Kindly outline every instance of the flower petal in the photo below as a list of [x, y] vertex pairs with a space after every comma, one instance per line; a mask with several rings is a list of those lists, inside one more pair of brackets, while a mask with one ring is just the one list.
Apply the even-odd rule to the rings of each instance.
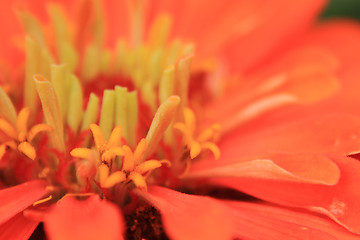
[[303, 240], [301, 239], [328, 240], [344, 239], [351, 240], [359, 239], [360, 236], [351, 233], [325, 217], [313, 214], [309, 214], [309, 212], [290, 208], [284, 208], [274, 205], [274, 206], [264, 203], [237, 202], [234, 201], [230, 202], [223, 202], [231, 208], [236, 224], [236, 237], [243, 239], [255, 239], [259, 240], [276, 239]]
[[31, 235], [39, 223], [39, 222], [31, 220], [25, 217], [24, 216], [22, 212], [16, 215], [12, 218], [0, 226], [0, 239], [24, 240], [25, 240], [29, 239]]
[[307, 116], [303, 116], [295, 119], [290, 116], [282, 121], [254, 122], [238, 129], [225, 137], [218, 145], [221, 151], [222, 159], [234, 159], [234, 156], [240, 157], [267, 154], [268, 152], [315, 153], [326, 153], [346, 155], [352, 153], [360, 152], [360, 118], [356, 116], [327, 114], [323, 115], [315, 114]]
[[[296, 1], [268, 0], [269, 1], [255, 0], [249, 1], [245, 0], [227, 1], [225, 5], [223, 1], [212, 1], [211, 4], [204, 0], [193, 1], [189, 0], [182, 1], [152, 1], [149, 5], [150, 19], [152, 19], [160, 12], [169, 12], [174, 17], [173, 30], [173, 35], [177, 37], [182, 37], [196, 41], [197, 49], [197, 54], [203, 55], [208, 55], [221, 52], [224, 56], [229, 57], [234, 68], [240, 72], [252, 66], [266, 55], [275, 50], [279, 50], [275, 47], [283, 46], [289, 38], [294, 37], [295, 33], [304, 29], [311, 21], [319, 11], [326, 1], [320, 0], [314, 1], [310, 0]], [[266, 41], [262, 38], [266, 35]]]
[[0, 224], [5, 222], [32, 204], [43, 196], [47, 193], [46, 186], [46, 182], [41, 180], [35, 180], [33, 181], [27, 182], [16, 186], [4, 189], [0, 191]]
[[329, 185], [333, 185], [337, 183], [340, 177], [340, 171], [337, 165], [330, 159], [322, 155], [310, 154], [295, 154], [273, 153], [254, 160], [244, 159], [239, 159], [230, 164], [225, 165], [226, 161], [209, 161], [193, 165], [191, 172], [184, 177], [189, 178], [216, 178], [221, 177], [248, 178], [262, 179], [267, 180], [285, 181], [303, 183], [312, 183]]
[[224, 185], [233, 188], [264, 200], [288, 206], [301, 207], [325, 214], [349, 230], [360, 235], [360, 224], [358, 220], [360, 217], [360, 193], [358, 190], [358, 185], [360, 181], [360, 162], [350, 157], [329, 157], [337, 164], [341, 172], [341, 176], [338, 183], [332, 186], [316, 184], [296, 183], [285, 181], [278, 181], [249, 178], [232, 178], [212, 179], [213, 183]]
[[200, 196], [194, 196], [180, 193], [166, 188], [151, 186], [148, 192], [137, 190], [136, 193], [144, 198], [157, 208], [160, 212], [162, 216], [162, 219], [166, 232], [171, 239], [180, 240], [192, 240], [205, 239], [209, 240], [226, 239], [231, 239], [232, 235], [232, 223], [230, 218], [230, 214], [222, 204], [211, 198]]
[[85, 200], [81, 201], [71, 197], [66, 197], [58, 203], [45, 219], [44, 222], [44, 226], [48, 237], [53, 240], [60, 239], [67, 239], [71, 240], [84, 239], [92, 240], [105, 239], [113, 240], [123, 239], [122, 235], [124, 224], [120, 210], [114, 205], [106, 201], [101, 200], [98, 196], [93, 196]]
[[244, 76], [241, 84], [228, 90], [221, 98], [217, 99], [206, 108], [207, 120], [210, 123], [219, 123], [222, 127], [222, 131], [228, 132], [242, 124], [258, 118], [275, 109], [289, 105], [313, 103], [331, 96], [338, 90], [339, 86], [335, 73], [338, 64], [337, 60], [330, 52], [320, 48], [308, 47], [302, 47], [291, 51], [273, 60], [253, 73]]

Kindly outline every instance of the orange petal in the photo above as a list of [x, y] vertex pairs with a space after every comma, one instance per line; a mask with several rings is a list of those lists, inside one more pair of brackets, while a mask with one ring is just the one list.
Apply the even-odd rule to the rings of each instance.
[[28, 182], [16, 186], [0, 190], [0, 224], [5, 222], [23, 210], [42, 197], [47, 193], [46, 186], [46, 182], [41, 180], [36, 180]]
[[355, 159], [347, 157], [330, 157], [338, 166], [341, 172], [340, 178], [337, 184], [332, 186], [316, 184], [298, 183], [283, 181], [277, 181], [249, 178], [237, 179], [233, 178], [213, 179], [212, 182], [230, 187], [267, 201], [289, 206], [300, 207], [324, 214], [328, 216], [350, 231], [354, 233], [360, 234], [360, 224], [358, 220], [360, 217], [360, 193], [358, 190], [358, 185], [360, 181], [360, 175], [355, 173], [360, 172], [360, 162]]
[[231, 218], [226, 208], [219, 202], [208, 197], [194, 196], [181, 193], [161, 187], [151, 186], [147, 192], [137, 190], [136, 193], [148, 201], [160, 211], [165, 230], [170, 238], [176, 240], [192, 240], [205, 239], [210, 240], [227, 239], [231, 239], [233, 230]]
[[218, 144], [222, 155], [222, 159], [233, 159], [236, 157], [251, 156], [265, 154], [269, 152], [314, 153], [323, 153], [342, 154], [346, 155], [352, 153], [360, 152], [360, 118], [355, 116], [326, 114], [326, 115], [317, 114], [309, 117], [304, 116], [298, 119], [290, 118], [285, 121], [275, 122], [265, 122], [261, 124], [255, 122], [238, 129], [227, 136]]
[[58, 203], [44, 220], [44, 224], [45, 230], [50, 239], [56, 240], [61, 239], [67, 239], [71, 240], [84, 239], [92, 240], [105, 239], [114, 240], [123, 239], [122, 233], [124, 229], [124, 222], [120, 210], [116, 206], [109, 202], [102, 200], [97, 196], [91, 196], [86, 200], [80, 201], [72, 197], [65, 197]]
[[276, 59], [251, 74], [244, 76], [243, 83], [238, 86], [233, 88], [226, 92], [223, 97], [207, 107], [206, 111], [209, 123], [219, 123], [227, 131], [231, 130], [247, 121], [258, 118], [268, 112], [284, 106], [297, 104], [312, 103], [326, 98], [333, 95], [340, 88], [335, 73], [338, 63], [336, 58], [328, 51], [312, 47], [302, 47], [291, 51]]
[[332, 160], [321, 155], [311, 154], [279, 154], [269, 154], [254, 160], [249, 160], [239, 159], [231, 164], [224, 164], [226, 162], [216, 161], [194, 164], [192, 170], [184, 177], [189, 178], [221, 178], [225, 177], [240, 178], [248, 178], [268, 180], [283, 181], [303, 183], [308, 183], [330, 185], [334, 185], [339, 181], [340, 175], [340, 171], [337, 165]]
[[236, 226], [236, 237], [240, 239], [255, 239], [259, 240], [276, 239], [285, 239], [300, 240], [304, 239], [315, 240], [332, 240], [339, 239], [354, 240], [359, 239], [359, 235], [352, 234], [326, 217], [308, 213], [308, 212], [290, 208], [282, 208], [278, 206], [272, 206], [262, 202], [258, 203], [242, 202], [238, 201], [238, 202], [233, 201], [231, 202], [223, 202], [232, 209], [231, 213], [233, 214]]
[[22, 212], [16, 215], [5, 223], [1, 225], [0, 226], [0, 239], [24, 240], [30, 239], [30, 237], [33, 232], [39, 223], [39, 222], [31, 220], [25, 217], [24, 216]]

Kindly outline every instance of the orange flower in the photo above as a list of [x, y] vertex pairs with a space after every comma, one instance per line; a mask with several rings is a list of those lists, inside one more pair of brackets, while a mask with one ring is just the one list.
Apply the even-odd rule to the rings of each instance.
[[[125, 238], [218, 239], [359, 239], [360, 195], [356, 189], [359, 181], [360, 163], [349, 155], [360, 152], [360, 117], [352, 115], [357, 111], [342, 107], [359, 100], [352, 89], [356, 84], [352, 61], [359, 59], [360, 52], [349, 50], [347, 46], [360, 39], [358, 26], [351, 23], [329, 23], [312, 28], [310, 24], [325, 2], [321, 0], [289, 1], [280, 0], [224, 1], [146, 1], [142, 0], [120, 1], [80, 0], [27, 6], [25, 1], [17, 1], [13, 8], [24, 29], [24, 34], [6, 2], [0, 13], [0, 20], [7, 23], [0, 33], [0, 125], [0, 239], [28, 239], [39, 223], [43, 222], [45, 234], [51, 239], [121, 239]], [[241, 201], [252, 196], [255, 202]]]

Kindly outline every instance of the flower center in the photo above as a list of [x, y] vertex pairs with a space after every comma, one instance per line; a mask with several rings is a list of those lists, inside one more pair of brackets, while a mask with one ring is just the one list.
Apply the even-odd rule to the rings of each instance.
[[[171, 186], [173, 178], [177, 179], [187, 173], [192, 160], [200, 158], [207, 149], [218, 159], [220, 152], [215, 143], [220, 127], [216, 124], [199, 132], [194, 112], [190, 108], [192, 96], [200, 96], [189, 93], [190, 80], [193, 75], [198, 79], [201, 74], [192, 74], [193, 45], [184, 43], [177, 39], [169, 42], [168, 38], [171, 22], [170, 16], [164, 14], [158, 16], [151, 25], [147, 40], [143, 41], [142, 17], [141, 6], [133, 6], [131, 35], [132, 39], [130, 43], [123, 39], [118, 40], [115, 49], [104, 47], [104, 37], [103, 18], [96, 5], [92, 8], [94, 12], [75, 26], [70, 25], [62, 9], [55, 5], [50, 5], [48, 9], [53, 30], [54, 45], [47, 45], [47, 37], [38, 21], [28, 13], [19, 11], [18, 14], [27, 33], [26, 46], [24, 101], [25, 108], [17, 116], [0, 119], [0, 128], [10, 140], [0, 145], [0, 158], [4, 157], [8, 147], [31, 159], [36, 167], [34, 171], [38, 177], [48, 180], [52, 190], [51, 196], [44, 200], [51, 201], [59, 199], [65, 194], [84, 194], [95, 193], [110, 199], [114, 197], [114, 190], [139, 188], [146, 191], [148, 184], [157, 184]], [[14, 112], [15, 107], [2, 89], [0, 95], [0, 106], [4, 106]], [[27, 132], [27, 121], [33, 124], [44, 116], [46, 124], [36, 124]], [[39, 153], [41, 140], [49, 137], [49, 142], [44, 141], [44, 145], [49, 151]], [[44, 131], [49, 133], [33, 144], [35, 136]]]

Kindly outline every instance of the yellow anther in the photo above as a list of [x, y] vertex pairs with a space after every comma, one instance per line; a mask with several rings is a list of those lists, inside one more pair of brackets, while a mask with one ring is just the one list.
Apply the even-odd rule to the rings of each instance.
[[134, 168], [134, 155], [131, 149], [126, 145], [124, 145], [123, 148], [125, 155], [124, 153], [123, 165], [122, 170], [127, 171], [132, 171]]
[[211, 128], [206, 129], [200, 134], [198, 138], [197, 138], [199, 142], [204, 142], [210, 140], [210, 139], [215, 137], [216, 135], [220, 130], [220, 126], [219, 124], [215, 124], [210, 127]]
[[98, 168], [98, 172], [99, 176], [98, 174], [100, 185], [102, 186], [105, 182], [109, 175], [109, 169], [107, 165], [105, 164], [101, 164]]
[[102, 187], [106, 188], [110, 188], [117, 184], [118, 183], [124, 182], [126, 179], [126, 175], [125, 173], [121, 171], [118, 171], [112, 174], [106, 179], [102, 185]]
[[196, 118], [194, 113], [193, 112], [190, 108], [185, 108], [184, 111], [184, 118], [185, 124], [189, 130], [190, 131], [192, 132], [195, 131], [196, 123]]
[[109, 138], [108, 145], [107, 143], [108, 148], [117, 147], [121, 145], [122, 128], [121, 126], [116, 126], [111, 133], [110, 137]]
[[217, 145], [211, 142], [204, 142], [206, 143], [202, 143], [201, 146], [202, 149], [207, 149], [211, 151], [214, 155], [215, 159], [219, 159], [220, 155], [220, 150]]
[[5, 134], [11, 138], [16, 139], [17, 139], [17, 132], [15, 128], [8, 122], [4, 119], [0, 118], [0, 130], [4, 132]]
[[30, 143], [26, 142], [21, 142], [18, 146], [18, 150], [24, 154], [31, 159], [34, 160], [36, 156], [36, 152], [34, 148]]
[[27, 139], [30, 143], [39, 133], [44, 132], [51, 132], [53, 130], [49, 125], [45, 124], [36, 124], [38, 125], [34, 125], [29, 131], [27, 137]]
[[82, 122], [81, 131], [83, 131], [88, 129], [92, 123], [96, 122], [97, 117], [98, 113], [99, 105], [99, 98], [93, 93], [91, 93], [88, 102], [87, 106]]
[[26, 136], [27, 132], [27, 125], [30, 113], [30, 109], [26, 107], [19, 112], [17, 119], [16, 125], [19, 136], [19, 141], [23, 141], [26, 139], [20, 139], [20, 135], [24, 136], [21, 138], [23, 138]]
[[73, 158], [74, 157], [85, 159], [87, 159], [91, 153], [92, 151], [92, 149], [84, 148], [76, 148], [74, 149], [70, 152], [70, 154]]
[[106, 146], [106, 142], [103, 134], [99, 126], [95, 124], [91, 124], [90, 127], [91, 131], [93, 135], [94, 141], [96, 146], [100, 153], [101, 152], [102, 152]]
[[135, 165], [137, 165], [141, 162], [142, 162], [145, 151], [146, 151], [147, 145], [146, 139], [143, 138], [138, 144], [134, 153], [134, 161]]
[[6, 93], [0, 85], [0, 116], [4, 118], [7, 122], [11, 124], [15, 124], [16, 122], [16, 113], [15, 108], [12, 103], [10, 99]]
[[124, 152], [123, 148], [119, 147], [114, 147], [106, 151], [102, 154], [101, 160], [107, 162], [111, 161], [113, 159], [117, 156], [121, 156], [125, 155], [125, 150]]
[[209, 128], [206, 129], [200, 134], [196, 137], [195, 135], [196, 125], [196, 119], [195, 115], [190, 108], [184, 108], [184, 123], [180, 122], [175, 123], [173, 127], [178, 130], [183, 134], [183, 138], [185, 143], [190, 151], [190, 158], [192, 159], [196, 158], [200, 154], [202, 150], [207, 149], [211, 151], [214, 155], [217, 160], [220, 155], [220, 150], [213, 141], [215, 141], [218, 133], [220, 129], [220, 124], [214, 124]]
[[135, 171], [142, 175], [146, 174], [146, 173], [162, 166], [162, 163], [160, 161], [156, 160], [148, 160], [138, 165], [135, 169]]
[[193, 159], [197, 157], [200, 153], [202, 149], [200, 143], [196, 141], [192, 141], [194, 142], [190, 143], [190, 155], [191, 159]]
[[184, 139], [187, 144], [191, 144], [190, 143], [192, 140], [192, 133], [193, 135], [192, 130], [191, 132], [184, 123], [178, 122], [173, 125], [173, 128], [179, 130], [183, 135]]
[[134, 183], [136, 187], [141, 189], [147, 191], [147, 185], [145, 179], [142, 175], [137, 172], [131, 172], [128, 178], [130, 180]]

